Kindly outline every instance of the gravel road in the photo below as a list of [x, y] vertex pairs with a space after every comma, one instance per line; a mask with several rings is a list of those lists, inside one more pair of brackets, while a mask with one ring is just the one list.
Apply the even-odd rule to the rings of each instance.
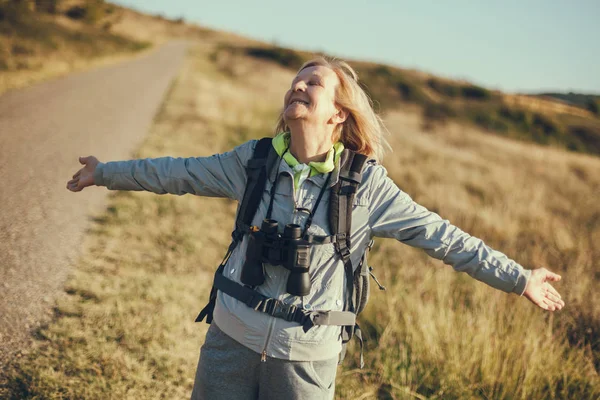
[[90, 215], [105, 206], [107, 190], [87, 190], [75, 194], [66, 189], [66, 183], [80, 166], [78, 156], [96, 155], [101, 161], [128, 159], [144, 138], [169, 86], [181, 66], [190, 42], [176, 39], [132, 60], [108, 67], [82, 72], [0, 96], [0, 367], [19, 349], [26, 347], [31, 332], [46, 320], [54, 299], [61, 290], [80, 251], [84, 233], [90, 222]]

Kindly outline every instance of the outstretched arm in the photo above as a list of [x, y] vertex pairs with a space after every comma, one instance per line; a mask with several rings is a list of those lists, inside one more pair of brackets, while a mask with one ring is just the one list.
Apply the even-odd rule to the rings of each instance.
[[85, 166], [79, 170], [67, 184], [67, 189], [77, 192], [90, 185], [104, 186], [112, 190], [119, 190], [148, 191], [159, 194], [169, 193], [179, 195], [188, 193], [205, 196], [218, 197], [226, 197], [237, 200], [242, 197], [246, 182], [246, 164], [251, 157], [256, 141], [253, 140], [243, 144], [228, 152], [207, 157], [174, 158], [170, 157], [101, 163], [94, 156], [80, 157], [79, 162]]
[[389, 177], [383, 167], [377, 167], [371, 180], [373, 186], [370, 189], [370, 228], [373, 236], [394, 238], [403, 243], [423, 249], [428, 255], [441, 260], [459, 272], [465, 272], [474, 278], [500, 290], [524, 296], [541, 308], [552, 311], [561, 309], [564, 304], [559, 293], [550, 285], [549, 281], [558, 281], [562, 277], [545, 269], [527, 270], [504, 254], [489, 247], [481, 240], [469, 235], [436, 214], [414, 202], [409, 195], [401, 191]]

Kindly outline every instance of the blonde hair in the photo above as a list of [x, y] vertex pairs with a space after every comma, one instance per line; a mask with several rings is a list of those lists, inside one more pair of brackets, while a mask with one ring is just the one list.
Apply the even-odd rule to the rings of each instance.
[[[298, 73], [304, 69], [315, 66], [324, 66], [334, 71], [338, 77], [340, 83], [336, 91], [336, 105], [347, 111], [348, 115], [345, 121], [337, 126], [334, 132], [334, 142], [341, 141], [345, 147], [381, 161], [386, 151], [392, 150], [384, 135], [388, 134], [381, 118], [374, 111], [372, 101], [358, 83], [358, 76], [354, 69], [346, 62], [333, 58], [329, 59], [318, 57], [305, 63], [299, 68]], [[290, 130], [284, 120], [282, 111], [279, 116], [275, 130], [275, 134]]]

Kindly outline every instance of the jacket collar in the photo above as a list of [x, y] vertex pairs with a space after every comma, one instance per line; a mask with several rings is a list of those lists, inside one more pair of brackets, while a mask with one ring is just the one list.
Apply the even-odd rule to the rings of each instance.
[[[343, 143], [337, 141], [328, 152], [325, 162], [308, 162], [311, 169], [310, 177], [315, 177], [319, 175], [323, 175], [334, 170], [339, 161], [341, 155], [344, 149]], [[291, 136], [290, 132], [281, 132], [272, 139], [272, 144], [278, 155], [292, 168], [299, 164], [298, 160], [288, 151]]]
[[[277, 173], [280, 175], [285, 174], [289, 175], [292, 180], [294, 179], [294, 171], [290, 165], [282, 158], [278, 158], [278, 163], [275, 163], [269, 175], [269, 179], [272, 184], [273, 180]], [[331, 172], [331, 177], [327, 186], [332, 187], [338, 182], [340, 173], [340, 163], [342, 156], [335, 161], [334, 169]], [[318, 187], [322, 187], [325, 183], [327, 179], [327, 173], [322, 173], [315, 175], [306, 179], [312, 182]]]

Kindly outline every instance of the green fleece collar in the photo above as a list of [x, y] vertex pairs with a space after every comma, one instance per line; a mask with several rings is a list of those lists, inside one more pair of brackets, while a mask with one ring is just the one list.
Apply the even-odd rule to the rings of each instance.
[[[325, 162], [308, 162], [311, 169], [310, 175], [311, 177], [318, 174], [331, 172], [335, 167], [335, 165], [338, 161], [340, 156], [344, 149], [343, 143], [337, 141], [328, 152]], [[282, 132], [275, 136], [272, 141], [273, 146], [279, 156], [283, 154], [283, 158], [291, 168], [293, 168], [300, 164], [294, 156], [288, 151], [291, 135], [290, 132]]]

